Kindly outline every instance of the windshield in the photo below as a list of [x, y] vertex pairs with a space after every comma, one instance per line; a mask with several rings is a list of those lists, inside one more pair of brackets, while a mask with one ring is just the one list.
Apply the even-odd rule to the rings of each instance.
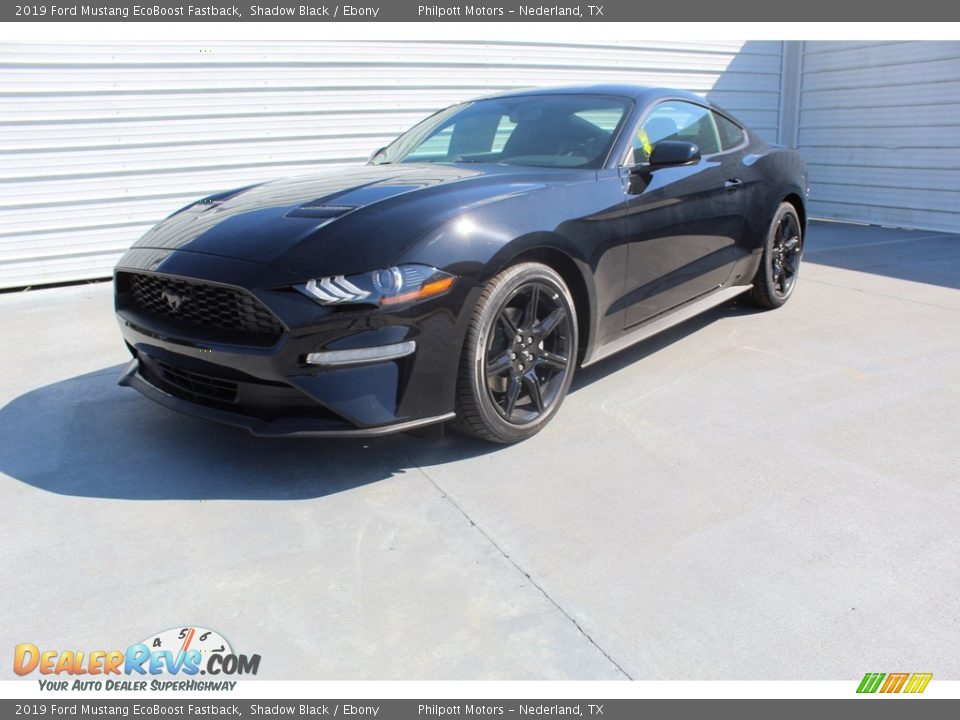
[[540, 167], [601, 168], [629, 106], [627, 99], [594, 95], [536, 95], [487, 99], [450, 107], [431, 116], [402, 135], [373, 158], [373, 164], [396, 163], [493, 163]]

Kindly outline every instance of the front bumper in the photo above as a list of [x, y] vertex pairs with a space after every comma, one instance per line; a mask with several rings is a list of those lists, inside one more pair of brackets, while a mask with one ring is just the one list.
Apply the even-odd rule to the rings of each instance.
[[150, 399], [172, 410], [196, 417], [246, 429], [253, 435], [264, 437], [371, 437], [412, 430], [455, 418], [455, 413], [451, 412], [442, 415], [365, 428], [344, 426], [321, 419], [281, 417], [273, 420], [265, 420], [189, 401], [165, 391], [146, 378], [140, 371], [140, 360], [134, 359], [127, 366], [117, 384], [132, 387]]
[[[329, 308], [281, 287], [259, 288], [253, 263], [173, 250], [158, 263], [152, 252], [148, 268], [137, 251], [130, 251], [117, 267], [118, 273], [145, 273], [161, 279], [172, 278], [231, 286], [253, 296], [283, 324], [283, 333], [271, 346], [236, 343], [223, 333], [178, 325], [132, 305], [118, 282], [117, 315], [121, 331], [133, 357], [119, 381], [172, 410], [242, 428], [262, 436], [372, 436], [408, 430], [453, 418], [455, 382], [466, 321], [461, 310], [472, 289], [464, 283], [443, 297], [387, 312], [380, 309]], [[332, 367], [310, 365], [305, 358], [312, 353], [388, 345], [413, 340], [417, 351], [397, 359]]]

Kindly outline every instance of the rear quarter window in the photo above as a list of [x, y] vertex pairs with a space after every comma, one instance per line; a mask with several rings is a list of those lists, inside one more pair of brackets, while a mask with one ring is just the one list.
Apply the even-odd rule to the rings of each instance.
[[745, 138], [744, 130], [738, 125], [724, 116], [714, 113], [714, 115], [720, 138], [721, 146], [723, 151], [729, 150], [737, 147], [743, 143]]

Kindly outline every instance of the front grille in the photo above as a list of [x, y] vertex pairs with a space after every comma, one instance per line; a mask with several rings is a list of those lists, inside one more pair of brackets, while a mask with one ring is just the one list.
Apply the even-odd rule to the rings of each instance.
[[236, 402], [238, 389], [237, 383], [192, 372], [181, 369], [159, 360], [157, 364], [165, 381], [172, 385], [193, 395], [225, 402]]
[[328, 428], [350, 426], [348, 421], [298, 389], [283, 382], [266, 380], [248, 376], [231, 369], [188, 358], [166, 354], [162, 358], [134, 350], [134, 355], [139, 361], [139, 373], [149, 384], [170, 395], [190, 403], [268, 422], [286, 419], [301, 419], [324, 424]]
[[254, 296], [240, 289], [171, 277], [136, 273], [122, 272], [117, 274], [118, 291], [135, 310], [156, 318], [160, 318], [174, 325], [189, 328], [194, 331], [206, 329], [215, 331], [216, 339], [223, 339], [224, 332], [234, 334], [237, 341], [257, 345], [273, 345], [283, 334], [284, 328], [273, 314]]

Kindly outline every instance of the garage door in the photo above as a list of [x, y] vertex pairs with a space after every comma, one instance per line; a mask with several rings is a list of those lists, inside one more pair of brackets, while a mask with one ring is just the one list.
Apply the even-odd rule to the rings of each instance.
[[3, 131], [0, 135], [0, 288], [106, 277], [122, 252], [152, 224], [196, 197], [266, 179], [364, 161], [368, 154], [438, 107], [493, 91], [523, 86], [615, 82], [673, 86], [704, 94], [727, 106], [768, 138], [776, 139], [780, 98], [781, 42], [558, 44], [530, 42], [321, 42], [308, 43], [144, 44], [0, 44], [0, 97]]
[[804, 43], [801, 76], [798, 144], [811, 169], [811, 215], [883, 225], [960, 232], [960, 42], [838, 43]]

